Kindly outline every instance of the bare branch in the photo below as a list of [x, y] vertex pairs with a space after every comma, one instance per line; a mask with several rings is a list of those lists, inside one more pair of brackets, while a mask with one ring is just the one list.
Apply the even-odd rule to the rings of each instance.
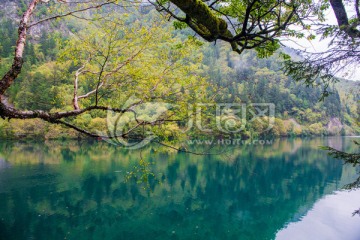
[[3, 77], [0, 81], [0, 97], [7, 90], [20, 73], [23, 65], [23, 55], [27, 36], [28, 24], [29, 20], [32, 15], [34, 11], [36, 6], [40, 0], [33, 0], [30, 4], [28, 8], [23, 15], [20, 22], [18, 29], [18, 37], [15, 48], [15, 55], [13, 61], [13, 63], [10, 69]]
[[74, 88], [73, 105], [75, 110], [79, 110], [78, 99], [77, 93], [78, 89], [78, 81], [79, 75], [83, 72], [81, 71], [85, 68], [86, 64], [87, 63], [88, 63], [90, 59], [84, 64], [84, 65], [77, 70], [75, 74], [74, 84]]
[[57, 15], [44, 19], [43, 19], [31, 24], [29, 24], [28, 28], [30, 28], [41, 23], [52, 20], [72, 15], [76, 17], [74, 14], [77, 13], [86, 11], [91, 9], [95, 9], [111, 4], [113, 4], [117, 1], [108, 1], [110, 2], [106, 2], [99, 4], [98, 4], [91, 6], [72, 11], [62, 14]]

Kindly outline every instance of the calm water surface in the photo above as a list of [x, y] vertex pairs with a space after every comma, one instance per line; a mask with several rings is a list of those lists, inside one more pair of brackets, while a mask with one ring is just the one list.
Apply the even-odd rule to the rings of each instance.
[[353, 212], [360, 208], [360, 191], [340, 191], [342, 186], [356, 179], [356, 169], [351, 166], [344, 166], [341, 161], [329, 157], [317, 146], [328, 145], [347, 151], [357, 151], [352, 138], [325, 138], [308, 140], [301, 139], [287, 140], [278, 140], [267, 146], [229, 146], [225, 155], [199, 156], [173, 152], [158, 146], [150, 146], [142, 150], [128, 151], [100, 142], [47, 142], [42, 144], [9, 142], [0, 142], [0, 239], [8, 240], [19, 239], [147, 239], [295, 239], [331, 239], [360, 240], [360, 215], [351, 216]]

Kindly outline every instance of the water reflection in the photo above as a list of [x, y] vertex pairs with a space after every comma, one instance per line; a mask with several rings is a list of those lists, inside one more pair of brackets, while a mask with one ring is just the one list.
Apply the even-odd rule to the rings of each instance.
[[232, 148], [229, 156], [197, 156], [173, 152], [166, 148], [151, 146], [141, 151], [127, 151], [102, 143], [66, 142], [49, 142], [45, 144], [13, 143], [0, 143], [0, 159], [5, 159], [0, 168], [0, 239], [210, 239], [274, 239], [277, 232], [290, 222], [298, 221], [304, 216], [317, 200], [354, 179], [356, 171], [352, 168], [342, 165], [341, 161], [332, 159], [316, 146], [325, 145], [330, 141], [345, 150], [352, 151], [351, 142], [341, 138], [305, 140], [300, 139], [275, 141], [272, 146], [238, 146]]
[[313, 207], [300, 221], [291, 223], [283, 229], [277, 233], [276, 239], [281, 240], [285, 240], [289, 239], [296, 240], [310, 239], [323, 240], [339, 240], [343, 239], [348, 240], [358, 240], [360, 236], [360, 218], [349, 214], [350, 212], [359, 207], [360, 199], [360, 190], [348, 192], [347, 191], [337, 192], [335, 194], [327, 196], [315, 203]]

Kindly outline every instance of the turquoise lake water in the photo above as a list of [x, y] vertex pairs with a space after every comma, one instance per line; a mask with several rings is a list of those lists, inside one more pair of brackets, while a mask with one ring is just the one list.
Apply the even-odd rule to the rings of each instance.
[[342, 191], [341, 187], [357, 179], [357, 169], [329, 156], [317, 146], [327, 145], [348, 151], [358, 151], [352, 142], [354, 138], [334, 137], [328, 138], [277, 140], [268, 145], [223, 146], [227, 149], [222, 155], [200, 156], [176, 152], [164, 147], [152, 145], [140, 150], [126, 150], [101, 142], [79, 142], [75, 141], [35, 143], [0, 142], [0, 239], [8, 240], [19, 239], [103, 239], [257, 239], [335, 239], [352, 240], [360, 239], [360, 216], [351, 214], [360, 207], [360, 190]]

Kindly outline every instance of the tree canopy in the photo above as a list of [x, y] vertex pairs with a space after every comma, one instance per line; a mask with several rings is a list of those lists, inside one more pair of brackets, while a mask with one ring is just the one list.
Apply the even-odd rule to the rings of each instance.
[[[296, 61], [285, 55], [285, 71], [297, 81], [304, 80], [306, 85], [317, 85], [316, 79], [320, 78], [324, 87], [324, 97], [329, 95], [327, 88], [331, 82], [336, 81], [336, 74], [356, 66], [360, 61], [359, 57], [360, 33], [359, 27], [360, 21], [359, 0], [343, 2], [342, 0], [318, 1], [265, 1], [259, 0], [239, 1], [235, 0], [221, 1], [217, 0], [211, 1], [192, 0], [186, 1], [173, 1], [156, 1], [157, 10], [168, 14], [181, 23], [185, 24], [194, 30], [199, 36], [208, 41], [222, 40], [230, 43], [234, 51], [241, 53], [246, 49], [255, 49], [260, 57], [265, 57], [274, 53], [280, 46], [282, 40], [287, 37], [314, 39], [316, 34], [324, 38], [332, 38], [328, 50], [318, 53], [309, 53], [303, 52], [301, 61]], [[338, 25], [328, 24], [324, 14], [330, 9], [334, 12]], [[177, 11], [174, 6], [178, 7], [182, 12]]]
[[[19, 25], [14, 58], [10, 67], [0, 81], [0, 117], [26, 119], [39, 118], [51, 123], [58, 123], [92, 136], [98, 136], [64, 120], [86, 114], [110, 110], [121, 113], [132, 112], [133, 104], [127, 108], [118, 108], [119, 103], [114, 100], [135, 91], [145, 97], [139, 104], [148, 99], [153, 100], [160, 96], [162, 100], [183, 104], [183, 108], [192, 98], [200, 96], [194, 94], [195, 90], [207, 87], [206, 81], [197, 74], [202, 71], [196, 60], [203, 57], [194, 50], [200, 43], [194, 38], [190, 38], [180, 44], [175, 42], [161, 29], [153, 22], [130, 15], [126, 22], [133, 25], [133, 30], [124, 28], [124, 22], [118, 21], [110, 6], [122, 6], [124, 10], [138, 6], [153, 6], [167, 17], [174, 20], [173, 25], [179, 31], [187, 27], [208, 42], [224, 41], [229, 43], [235, 52], [240, 53], [253, 48], [260, 57], [268, 57], [278, 50], [284, 38], [291, 37], [314, 39], [314, 35], [311, 30], [313, 26], [318, 26], [317, 31], [325, 37], [333, 36], [332, 46], [344, 46], [338, 52], [342, 57], [329, 52], [316, 58], [312, 54], [296, 62], [286, 57], [287, 71], [296, 80], [305, 79], [307, 84], [314, 84], [318, 76], [327, 80], [333, 77], [332, 67], [339, 61], [348, 60], [357, 61], [359, 10], [358, 1], [354, 3], [356, 15], [349, 17], [341, 0], [316, 2], [308, 1], [262, 1], [258, 0], [248, 1], [206, 1], [196, 0], [176, 1], [125, 1], [45, 2], [38, 0], [32, 0], [24, 11]], [[59, 109], [51, 109], [38, 104], [40, 99], [48, 103], [49, 99], [28, 95], [36, 101], [33, 110], [23, 110], [19, 107], [10, 103], [6, 93], [18, 78], [24, 64], [25, 51], [35, 51], [31, 44], [26, 45], [29, 30], [48, 21], [54, 21], [68, 16], [90, 23], [85, 30], [77, 29], [67, 41], [62, 53], [62, 64], [74, 73], [72, 84], [61, 88], [54, 86], [51, 90]], [[323, 15], [329, 7], [333, 9], [338, 21], [338, 26], [328, 26]], [[72, 108], [66, 108], [63, 104], [67, 96], [72, 96]], [[46, 44], [56, 47], [56, 40], [50, 38], [41, 46], [49, 49]], [[48, 5], [47, 14], [36, 14], [36, 9], [41, 9]], [[35, 73], [34, 77], [39, 81], [39, 90], [43, 85], [40, 75]], [[141, 121], [138, 126], [155, 124], [150, 121]], [[87, 11], [95, 11], [90, 14], [83, 14]], [[28, 86], [24, 84], [20, 88], [24, 89]], [[184, 116], [179, 111], [176, 116]], [[148, 71], [143, 71], [145, 64]], [[309, 30], [307, 35], [303, 30]], [[160, 122], [165, 122], [165, 117]]]

